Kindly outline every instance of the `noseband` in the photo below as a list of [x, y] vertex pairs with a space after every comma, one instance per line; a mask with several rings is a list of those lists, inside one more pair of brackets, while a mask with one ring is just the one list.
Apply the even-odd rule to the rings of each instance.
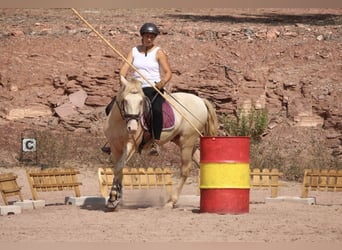
[[125, 106], [123, 100], [120, 104], [117, 100], [116, 103], [119, 109], [122, 119], [127, 123], [132, 120], [136, 120], [138, 122], [141, 117], [142, 117], [142, 113], [140, 112], [137, 114], [132, 114], [126, 113], [125, 108]]

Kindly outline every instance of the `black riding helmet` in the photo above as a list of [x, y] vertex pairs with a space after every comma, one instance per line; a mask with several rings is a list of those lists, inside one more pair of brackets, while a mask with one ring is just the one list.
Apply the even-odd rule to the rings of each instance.
[[145, 25], [144, 23], [140, 29], [140, 33], [141, 37], [144, 33], [151, 33], [156, 35], [156, 36], [160, 34], [160, 33], [157, 27], [154, 23], [145, 23]]

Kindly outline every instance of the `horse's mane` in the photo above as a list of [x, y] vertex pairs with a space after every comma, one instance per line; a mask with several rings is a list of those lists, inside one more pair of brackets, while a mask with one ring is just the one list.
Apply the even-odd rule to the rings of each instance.
[[121, 87], [118, 93], [118, 97], [121, 98], [122, 98], [128, 95], [129, 94], [137, 94], [144, 95], [143, 90], [142, 92], [141, 82], [135, 79], [130, 79], [132, 80], [127, 80], [127, 84], [121, 84]]

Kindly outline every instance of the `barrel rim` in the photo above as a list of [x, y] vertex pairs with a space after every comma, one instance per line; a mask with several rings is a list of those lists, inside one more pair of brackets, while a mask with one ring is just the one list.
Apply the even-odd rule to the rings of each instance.
[[202, 136], [201, 139], [214, 138], [238, 138], [249, 139], [252, 137], [248, 136]]

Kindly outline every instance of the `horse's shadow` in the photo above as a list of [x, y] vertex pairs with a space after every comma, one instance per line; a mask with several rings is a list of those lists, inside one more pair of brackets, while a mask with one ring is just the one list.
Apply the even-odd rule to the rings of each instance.
[[[135, 202], [129, 201], [122, 201], [122, 203], [120, 203], [116, 209], [112, 209], [107, 207], [107, 199], [103, 197], [99, 198], [100, 197], [91, 197], [85, 199], [82, 205], [78, 206], [82, 209], [92, 211], [114, 212], [122, 209], [127, 210], [150, 209], [148, 208], [159, 209], [171, 209], [165, 205], [167, 204], [161, 201], [157, 202], [154, 200], [146, 200], [143, 202], [139, 201]], [[188, 210], [193, 212], [194, 213], [199, 213], [199, 209], [197, 205], [191, 204], [193, 205], [185, 204], [176, 204], [173, 210]]]
[[[82, 209], [83, 209], [91, 211], [101, 211], [105, 213], [116, 212], [117, 212], [124, 209], [125, 210], [130, 210], [149, 209], [151, 208], [156, 209], [169, 209], [171, 208], [166, 208], [161, 206], [149, 205], [144, 204], [140, 205], [120, 205], [115, 209], [107, 208], [106, 206], [102, 205], [97, 205], [91, 204], [93, 205], [83, 205], [79, 207]], [[192, 209], [187, 209], [187, 211], [191, 211], [193, 213], [198, 214], [200, 213], [200, 209], [198, 208], [190, 208]], [[179, 210], [184, 210], [177, 207], [173, 208], [174, 211]]]
[[98, 210], [96, 211], [110, 212], [117, 211], [121, 209], [134, 210], [140, 209], [155, 208], [163, 208], [163, 206], [152, 201], [138, 202], [137, 203], [127, 202], [122, 201], [122, 203], [120, 203], [116, 209], [112, 209], [107, 207], [107, 199], [103, 197], [91, 197], [85, 199], [82, 205], [78, 206], [82, 209], [88, 210], [91, 211]]
[[82, 209], [89, 210], [97, 210], [105, 212], [107, 211], [106, 204], [106, 198], [104, 197], [88, 197], [86, 198], [85, 198], [82, 204], [82, 205], [78, 206]]

